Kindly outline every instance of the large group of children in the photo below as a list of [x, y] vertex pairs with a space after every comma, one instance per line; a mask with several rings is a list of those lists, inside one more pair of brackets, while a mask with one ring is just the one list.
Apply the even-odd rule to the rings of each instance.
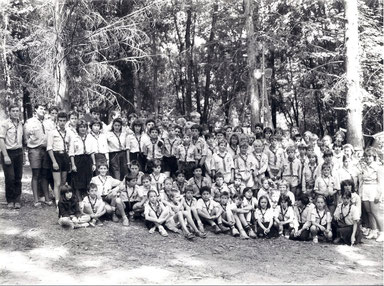
[[[157, 231], [163, 236], [168, 236], [167, 230], [182, 234], [188, 239], [207, 237], [206, 228], [217, 233], [228, 233], [241, 239], [283, 237], [295, 240], [313, 240], [316, 244], [320, 239], [337, 243], [357, 244], [364, 237], [384, 241], [382, 211], [381, 207], [384, 175], [383, 161], [375, 148], [356, 150], [351, 144], [345, 144], [345, 134], [340, 131], [333, 138], [327, 135], [322, 138], [306, 130], [302, 135], [295, 126], [289, 130], [264, 128], [262, 124], [256, 124], [253, 132], [239, 126], [227, 126], [219, 128], [200, 124], [200, 113], [191, 113], [191, 122], [181, 117], [176, 119], [164, 116], [160, 119], [140, 118], [135, 114], [125, 116], [114, 110], [109, 126], [100, 120], [100, 112], [96, 107], [90, 110], [90, 120], [84, 120], [84, 115], [72, 110], [69, 114], [52, 107], [47, 113], [44, 105], [36, 103], [34, 116], [23, 125], [18, 118], [20, 109], [12, 105], [9, 110], [10, 118], [2, 123], [0, 130], [0, 145], [6, 184], [6, 195], [9, 208], [20, 208], [23, 145], [27, 147], [29, 161], [32, 171], [32, 187], [35, 208], [43, 205], [57, 205], [60, 225], [73, 228], [103, 225], [103, 220], [111, 220], [126, 227], [134, 220], [144, 220], [151, 234]], [[49, 189], [52, 180], [53, 202]]]

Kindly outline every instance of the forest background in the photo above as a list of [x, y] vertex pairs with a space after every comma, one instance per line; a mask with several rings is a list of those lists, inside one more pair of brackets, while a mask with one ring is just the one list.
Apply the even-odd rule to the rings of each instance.
[[341, 128], [349, 131], [349, 141], [359, 146], [364, 133], [366, 139], [383, 130], [383, 0], [377, 0], [256, 0], [121, 0], [117, 1], [65, 0], [5, 0], [1, 2], [0, 37], [0, 117], [4, 117], [6, 108], [12, 102], [16, 101], [23, 107], [25, 119], [31, 116], [34, 102], [42, 100], [67, 110], [80, 106], [100, 106], [107, 112], [115, 108], [140, 113], [143, 109], [157, 115], [188, 116], [193, 110], [202, 113], [202, 123], [241, 124], [246, 125], [261, 121], [267, 126], [299, 126], [301, 131], [309, 130], [320, 135], [333, 134]]

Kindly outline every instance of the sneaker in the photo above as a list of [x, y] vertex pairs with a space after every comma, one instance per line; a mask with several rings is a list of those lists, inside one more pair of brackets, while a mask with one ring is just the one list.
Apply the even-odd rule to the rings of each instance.
[[187, 233], [185, 233], [184, 236], [186, 239], [191, 240], [196, 237], [191, 233], [189, 232]]
[[74, 227], [75, 229], [80, 228], [87, 228], [89, 225], [89, 223], [83, 223], [79, 224], [74, 224]]
[[218, 225], [220, 229], [222, 232], [226, 232], [230, 230], [230, 228], [226, 227], [222, 224], [220, 224]]
[[51, 201], [45, 201], [44, 203], [49, 206], [52, 206], [53, 204], [53, 202]]
[[167, 226], [167, 228], [171, 231], [175, 233], [181, 233], [181, 230], [174, 226]]
[[9, 208], [7, 209], [11, 209], [15, 208], [15, 204], [13, 202], [9, 202], [11, 203], [8, 203], [7, 207]]
[[256, 238], [256, 234], [255, 233], [251, 228], [248, 232], [248, 236], [251, 238]]
[[232, 234], [234, 237], [238, 237], [240, 234], [238, 230], [234, 227], [233, 229], [232, 227]]
[[318, 236], [314, 236], [313, 238], [313, 242], [316, 243], [318, 243]]
[[103, 224], [100, 220], [96, 220], [96, 225], [99, 226], [103, 226]]
[[39, 208], [42, 206], [41, 203], [42, 202], [35, 202], [34, 205], [34, 207]]
[[123, 223], [122, 221], [123, 226], [129, 226], [129, 221], [127, 217], [125, 215], [123, 218]]
[[21, 204], [18, 202], [17, 201], [14, 205], [15, 210], [16, 209], [20, 209], [21, 208]]
[[339, 237], [333, 240], [334, 245], [335, 244], [339, 244], [341, 240]]
[[384, 232], [380, 232], [376, 240], [378, 242], [384, 242]]
[[119, 223], [119, 219], [115, 213], [114, 213], [112, 217], [112, 221], [117, 223], [118, 221]]
[[155, 232], [156, 228], [156, 226], [152, 227], [149, 231], [150, 234], [153, 234]]
[[158, 228], [160, 233], [163, 237], [167, 237], [168, 235], [167, 231], [165, 230], [163, 226], [159, 226]]
[[241, 231], [240, 234], [240, 239], [249, 239], [249, 237], [246, 233], [245, 231]]
[[198, 237], [202, 238], [206, 238], [207, 237], [207, 233], [199, 231], [195, 233]]
[[89, 224], [91, 227], [95, 227], [96, 226], [96, 222], [95, 219], [92, 219], [89, 223]]
[[377, 239], [378, 237], [378, 231], [376, 230], [371, 230], [370, 233], [366, 238], [367, 239]]
[[215, 224], [213, 227], [213, 231], [215, 234], [219, 234], [221, 231], [221, 230], [218, 225]]

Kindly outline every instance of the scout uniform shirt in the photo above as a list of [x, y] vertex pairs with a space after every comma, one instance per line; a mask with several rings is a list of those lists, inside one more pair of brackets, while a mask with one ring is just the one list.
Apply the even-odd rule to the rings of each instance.
[[0, 138], [4, 139], [6, 149], [9, 150], [14, 150], [22, 148], [23, 128], [21, 121], [17, 121], [17, 123], [15, 123], [11, 119], [7, 119], [1, 123], [0, 126]]

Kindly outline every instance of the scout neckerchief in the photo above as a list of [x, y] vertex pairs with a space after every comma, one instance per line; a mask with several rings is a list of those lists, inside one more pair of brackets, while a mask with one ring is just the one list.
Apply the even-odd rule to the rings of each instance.
[[230, 145], [228, 146], [231, 148], [235, 155], [237, 155], [237, 144], [235, 148], [234, 148]]
[[331, 182], [330, 181], [330, 177], [326, 177], [328, 178], [328, 183], [326, 182], [325, 177], [322, 177], [322, 179], [324, 183], [326, 186], [327, 192], [329, 192], [329, 186]]
[[249, 199], [245, 197], [245, 199], [246, 199], [248, 204], [251, 206], [252, 206], [253, 209], [253, 201], [252, 197]]
[[261, 160], [262, 154], [256, 153], [254, 151], [253, 155], [254, 153], [254, 156], [258, 163], [258, 167], [260, 170], [261, 166]]
[[225, 154], [223, 155], [219, 152], [216, 154], [222, 159], [223, 167], [224, 172], [226, 172], [226, 167], [225, 158], [227, 154], [227, 152], [223, 153]]
[[185, 198], [185, 203], [190, 207], [191, 207], [193, 202], [193, 197], [190, 201], [189, 203], [187, 199], [188, 198]]
[[38, 118], [37, 118], [40, 123], [41, 123], [42, 129], [44, 134], [46, 134], [45, 128], [43, 122], [43, 120], [41, 120]]
[[207, 202], [203, 200], [204, 203], [208, 212], [209, 213], [210, 213], [209, 208], [210, 210], [211, 203], [210, 199], [209, 201], [208, 199], [209, 203], [207, 206]]
[[343, 168], [350, 176], [352, 180], [353, 182], [354, 180], [354, 179], [352, 175], [349, 171], [350, 170], [347, 170], [343, 165]]
[[64, 131], [64, 136], [61, 134], [63, 133], [61, 133], [59, 128], [57, 128], [57, 130], [63, 142], [64, 148], [64, 152], [67, 152], [67, 147], [65, 139], [66, 137], [66, 131]]
[[95, 207], [98, 199], [97, 196], [95, 200], [93, 204], [89, 195], [87, 196], [88, 198], [88, 200], [91, 206], [92, 210], [95, 215], [96, 211], [96, 208]]
[[303, 209], [302, 207], [301, 211], [299, 207], [298, 209], [300, 218], [300, 222], [302, 222], [303, 221], [302, 216], [302, 215], [304, 211], [307, 207], [307, 205], [305, 205]]
[[180, 193], [183, 193], [185, 182], [180, 183], [177, 181], [176, 180], [176, 185]]
[[83, 147], [83, 154], [86, 154], [86, 146], [85, 142], [87, 138], [88, 135], [86, 134], [84, 138], [84, 140], [82, 136], [80, 136], [81, 141], [82, 139]]
[[266, 222], [265, 221], [265, 216], [267, 209], [265, 209], [264, 213], [262, 208], [261, 210], [260, 208], [260, 212], [262, 217], [262, 223]]
[[311, 180], [315, 179], [314, 178], [314, 173], [317, 166], [318, 165], [310, 165], [309, 163], [308, 167], [309, 165], [309, 169], [311, 172]]
[[159, 195], [160, 182], [159, 184], [159, 182], [161, 174], [161, 173], [156, 177], [158, 178], [156, 178], [154, 173], [151, 174], [153, 178], [156, 183], [156, 190]]
[[160, 203], [156, 202], [154, 208], [151, 202], [149, 202], [149, 205], [154, 212], [157, 218], [159, 218], [161, 214], [161, 210]]
[[280, 213], [282, 216], [284, 221], [286, 215], [288, 211], [288, 208], [290, 207], [287, 207], [284, 213], [282, 206], [280, 206]]
[[203, 178], [200, 179], [200, 187], [198, 184], [195, 177], [193, 177], [194, 183], [197, 187], [199, 191], [199, 193], [202, 187], [203, 182]]
[[244, 163], [245, 168], [247, 171], [247, 162], [248, 156], [246, 153], [244, 158], [243, 156], [240, 152], [239, 154], [239, 158], [241, 158]]
[[138, 137], [135, 132], [134, 136], [138, 144], [139, 148], [139, 153], [143, 152], [141, 150], [141, 135], [140, 133]]
[[322, 225], [322, 220], [325, 216], [326, 215], [326, 211], [327, 210], [323, 209], [324, 212], [322, 216], [321, 217], [318, 209], [316, 206], [316, 211], [319, 218], [319, 224]]
[[351, 211], [352, 204], [350, 204], [352, 203], [348, 204], [349, 208], [347, 213], [348, 214], [344, 215], [343, 210], [344, 204], [342, 204], [340, 210], [341, 219], [345, 224], [345, 218], [348, 217]]
[[220, 203], [220, 205], [224, 212], [226, 212], [227, 203], [225, 204]]
[[18, 130], [19, 122], [20, 121], [16, 120], [16, 124], [14, 123], [12, 119], [10, 119], [11, 122], [15, 129], [15, 137], [14, 141], [16, 145], [17, 144], [18, 138]]
[[116, 137], [118, 141], [119, 145], [119, 150], [122, 150], [123, 147], [120, 139], [121, 133], [120, 131], [118, 134], [114, 132], [116, 131], [112, 131], [112, 132]]
[[270, 149], [270, 150], [272, 153], [274, 157], [274, 161], [273, 165], [276, 166], [277, 162], [277, 150], [274, 150]]
[[125, 181], [125, 193], [127, 194], [128, 202], [130, 202], [132, 197], [134, 196], [135, 192], [135, 186], [133, 186], [133, 189], [131, 195], [129, 195], [129, 188], [128, 183], [129, 182]]
[[173, 152], [171, 151], [173, 151], [173, 147], [175, 143], [177, 140], [177, 138], [173, 138], [175, 139], [171, 142], [171, 141], [168, 137], [168, 141], [170, 145], [170, 151], [169, 149], [170, 153], [169, 151], [170, 157], [173, 156]]
[[183, 145], [185, 153], [184, 160], [184, 162], [187, 162], [188, 151], [191, 144], [190, 144], [187, 146]]
[[102, 194], [105, 194], [105, 185], [107, 181], [107, 177], [106, 176], [104, 181], [102, 178], [102, 176], [98, 175], [98, 178], [99, 180], [102, 184]]
[[157, 142], [158, 144], [158, 139], [155, 139], [155, 143], [154, 140], [152, 138], [150, 139], [152, 146], [152, 155], [153, 157], [151, 158], [155, 159], [155, 148]]

